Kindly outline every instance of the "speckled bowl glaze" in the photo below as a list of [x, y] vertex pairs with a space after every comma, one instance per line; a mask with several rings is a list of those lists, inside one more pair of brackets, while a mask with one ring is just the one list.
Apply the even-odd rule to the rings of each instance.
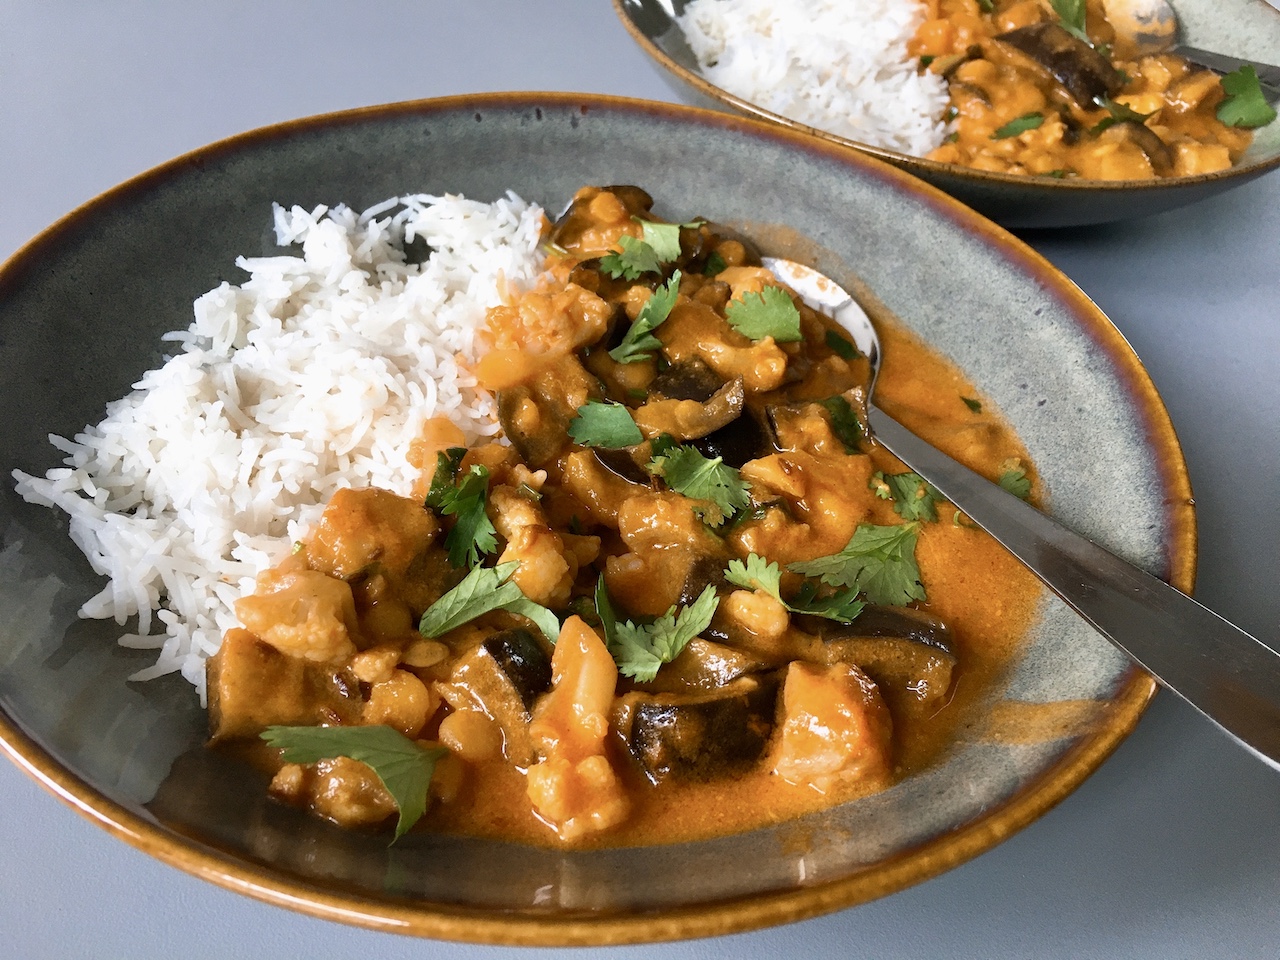
[[[1010, 228], [1047, 228], [1092, 225], [1151, 215], [1198, 201], [1251, 180], [1280, 165], [1280, 120], [1256, 132], [1254, 142], [1239, 163], [1229, 170], [1197, 176], [1156, 180], [1106, 181], [1063, 180], [980, 171], [956, 164], [941, 163], [854, 141], [793, 121], [719, 88], [701, 76], [694, 56], [673, 18], [680, 14], [691, 0], [613, 0], [614, 7], [627, 31], [660, 68], [663, 77], [680, 98], [692, 104], [756, 117], [879, 157], [939, 187], [985, 215]], [[1266, 63], [1280, 63], [1280, 12], [1264, 0], [1176, 0], [1174, 5], [1181, 21], [1181, 42], [1191, 46]]]
[[[399, 104], [302, 120], [247, 133], [176, 159], [113, 189], [47, 229], [0, 269], [0, 466], [40, 472], [59, 462], [45, 435], [71, 435], [161, 358], [160, 333], [188, 324], [193, 297], [238, 273], [235, 256], [272, 253], [271, 203], [367, 205], [398, 193], [451, 191], [491, 200], [511, 188], [555, 211], [584, 183], [638, 183], [653, 191], [663, 216], [785, 226], [812, 240], [820, 268], [877, 296], [883, 305], [964, 369], [1011, 420], [1035, 458], [1056, 515], [1186, 590], [1194, 577], [1194, 525], [1184, 464], [1164, 407], [1134, 354], [1114, 327], [1080, 291], [1031, 249], [941, 192], [873, 158], [772, 125], [686, 107], [583, 95], [514, 93]], [[1055, 601], [1045, 599], [1026, 651], [990, 708], [1030, 703], [1085, 705], [1090, 719], [1035, 738], [973, 736], [929, 770], [879, 795], [764, 830], [681, 845], [571, 852], [416, 832], [389, 848], [386, 837], [341, 831], [265, 799], [265, 778], [203, 747], [204, 714], [183, 681], [125, 682], [151, 655], [117, 647], [115, 624], [79, 620], [75, 612], [102, 584], [67, 538], [65, 518], [23, 502], [0, 483], [0, 738], [9, 756], [61, 798], [120, 837], [161, 859], [225, 887], [322, 917], [387, 930], [458, 940], [535, 944], [597, 944], [707, 936], [795, 920], [888, 894], [974, 857], [1033, 820], [1072, 791], [1128, 735], [1153, 693], [1153, 683]]]

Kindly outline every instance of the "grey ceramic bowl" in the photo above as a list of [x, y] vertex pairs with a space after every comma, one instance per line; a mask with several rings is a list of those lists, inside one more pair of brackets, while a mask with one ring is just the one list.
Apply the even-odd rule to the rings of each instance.
[[797, 919], [887, 894], [961, 863], [1026, 825], [1074, 789], [1130, 732], [1153, 692], [1154, 684], [1057, 603], [1045, 598], [1027, 649], [990, 709], [1030, 704], [1092, 705], [1088, 719], [1033, 738], [979, 737], [956, 745], [936, 767], [877, 796], [774, 827], [711, 841], [575, 853], [416, 832], [389, 848], [386, 837], [345, 832], [265, 799], [265, 778], [203, 746], [205, 717], [184, 681], [126, 682], [151, 656], [115, 646], [116, 625], [77, 619], [76, 610], [101, 584], [66, 536], [65, 518], [19, 500], [7, 479], [14, 467], [39, 473], [59, 462], [45, 435], [72, 435], [161, 357], [160, 333], [188, 324], [193, 297], [238, 273], [235, 256], [272, 253], [271, 203], [366, 205], [399, 193], [452, 191], [491, 200], [511, 188], [555, 211], [584, 183], [638, 183], [653, 191], [662, 215], [789, 226], [815, 243], [820, 267], [871, 290], [885, 306], [963, 368], [1013, 422], [1037, 462], [1055, 514], [1186, 590], [1194, 568], [1194, 525], [1184, 464], [1164, 408], [1138, 361], [1119, 333], [1080, 291], [1028, 247], [940, 192], [872, 158], [773, 126], [688, 107], [589, 96], [521, 93], [407, 103], [309, 119], [255, 131], [178, 158], [104, 194], [47, 229], [0, 269], [0, 528], [0, 739], [10, 757], [65, 801], [128, 842], [201, 877], [276, 904], [375, 928], [453, 939], [546, 944], [606, 943], [710, 935]]
[[[1229, 170], [1204, 175], [1158, 180], [1110, 181], [1065, 180], [986, 172], [951, 163], [941, 163], [866, 144], [819, 130], [771, 112], [714, 85], [701, 76], [694, 56], [673, 18], [681, 13], [691, 0], [613, 0], [616, 12], [632, 37], [651, 58], [677, 95], [692, 104], [756, 117], [879, 157], [935, 185], [1009, 228], [1036, 228], [1090, 225], [1146, 216], [1195, 202], [1251, 180], [1280, 165], [1280, 120], [1257, 131], [1253, 144], [1239, 163]], [[1182, 28], [1180, 41], [1190, 46], [1273, 64], [1280, 63], [1280, 12], [1264, 0], [1174, 0]]]

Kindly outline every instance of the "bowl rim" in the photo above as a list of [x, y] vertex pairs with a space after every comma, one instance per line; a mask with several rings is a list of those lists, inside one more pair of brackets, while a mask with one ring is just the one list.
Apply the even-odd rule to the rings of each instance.
[[[1094, 191], [1113, 192], [1174, 190], [1231, 179], [1243, 175], [1255, 176], [1280, 166], [1280, 150], [1273, 156], [1235, 164], [1223, 170], [1186, 176], [1143, 179], [1105, 180], [1078, 178], [1072, 179], [982, 170], [957, 163], [941, 162], [854, 140], [778, 114], [725, 90], [675, 61], [638, 26], [628, 8], [630, 0], [611, 0], [615, 13], [633, 40], [661, 67], [708, 98], [743, 114], [846, 147], [925, 174], [1024, 188], [1034, 187], [1060, 191]], [[1280, 17], [1280, 9], [1264, 4], [1275, 16]]]
[[[543, 946], [615, 945], [715, 936], [806, 919], [888, 895], [948, 870], [987, 850], [1043, 815], [1077, 788], [1130, 735], [1158, 688], [1151, 676], [1131, 665], [1117, 682], [1103, 730], [1082, 739], [1005, 803], [959, 828], [862, 871], [813, 885], [649, 912], [546, 913], [470, 908], [427, 901], [342, 893], [196, 840], [111, 800], [54, 757], [16, 719], [0, 708], [0, 749], [17, 766], [79, 814], [146, 854], [226, 889], [316, 917], [375, 930], [472, 943]], [[198, 167], [215, 157], [339, 125], [404, 115], [421, 116], [466, 110], [598, 109], [712, 126], [776, 140], [827, 157], [911, 193], [1032, 274], [1067, 304], [1122, 376], [1145, 430], [1165, 492], [1166, 566], [1170, 582], [1188, 594], [1194, 585], [1197, 545], [1189, 475], [1170, 417], [1141, 361], [1119, 330], [1073, 282], [1023, 241], [940, 190], [879, 159], [777, 125], [692, 106], [598, 94], [522, 91], [469, 94], [389, 103], [303, 117], [245, 131], [179, 155], [106, 190], [55, 221], [0, 264], [0, 293], [40, 259], [43, 250], [97, 211]]]

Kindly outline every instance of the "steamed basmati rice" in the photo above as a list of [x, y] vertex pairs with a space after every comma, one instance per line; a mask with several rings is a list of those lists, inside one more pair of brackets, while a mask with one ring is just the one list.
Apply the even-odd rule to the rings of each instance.
[[777, 114], [856, 141], [920, 157], [941, 145], [948, 132], [943, 116], [949, 105], [948, 86], [941, 76], [927, 71], [918, 74], [916, 60], [907, 54], [907, 44], [924, 18], [924, 6], [912, 0], [694, 0], [677, 19], [705, 77], [722, 89]]
[[[141, 378], [131, 394], [108, 405], [105, 419], [71, 439], [49, 438], [67, 458], [42, 478], [15, 471], [16, 489], [27, 500], [61, 509], [70, 516], [70, 536], [109, 583], [80, 610], [83, 617], [112, 618], [121, 625], [136, 614], [137, 631], [120, 638], [124, 646], [159, 650], [156, 664], [133, 677], [144, 680], [178, 670], [204, 694], [204, 662], [235, 622], [232, 605], [318, 518], [324, 504], [340, 487], [377, 485], [407, 495], [415, 474], [405, 456], [427, 417], [448, 416], [472, 441], [497, 430], [490, 397], [478, 389], [463, 364], [476, 358], [476, 331], [509, 286], [527, 286], [541, 270], [542, 210], [512, 194], [492, 204], [424, 195], [395, 198], [359, 214], [343, 206], [274, 210], [277, 243], [301, 245], [303, 255], [237, 259], [250, 278], [238, 286], [223, 283], [194, 302], [195, 321], [185, 330], [165, 335], [180, 351]], [[421, 266], [404, 263], [403, 241], [423, 237], [433, 252]]]

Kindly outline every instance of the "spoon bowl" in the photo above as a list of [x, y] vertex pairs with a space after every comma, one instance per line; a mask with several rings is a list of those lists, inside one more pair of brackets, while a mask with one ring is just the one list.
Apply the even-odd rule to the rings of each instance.
[[762, 265], [795, 291], [812, 308], [830, 316], [848, 329], [858, 349], [870, 359], [871, 377], [867, 390], [869, 434], [1005, 547], [1077, 613], [1167, 689], [1183, 698], [1233, 739], [1274, 768], [1280, 770], [1280, 654], [1201, 605], [1182, 592], [1108, 552], [920, 439], [874, 405], [874, 387], [882, 356], [878, 335], [867, 314], [839, 284], [812, 268], [785, 259], [763, 258]]

